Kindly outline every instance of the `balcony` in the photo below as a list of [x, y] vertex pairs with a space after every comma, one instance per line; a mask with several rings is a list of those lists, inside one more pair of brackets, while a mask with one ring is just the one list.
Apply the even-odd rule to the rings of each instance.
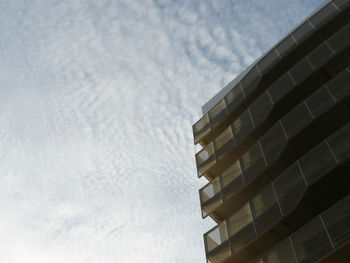
[[212, 181], [199, 190], [203, 218], [209, 215], [219, 222], [243, 203], [248, 200], [253, 194], [265, 185], [282, 170], [295, 160], [294, 156], [301, 154], [314, 146], [321, 140], [350, 119], [350, 114], [349, 107], [343, 106], [350, 98], [350, 69], [347, 68], [325, 85], [317, 90], [287, 114], [277, 123], [251, 147], [226, 170]]
[[[196, 154], [196, 160], [198, 176], [205, 175], [208, 180], [212, 180], [221, 173], [240, 155], [250, 146], [277, 121], [294, 107], [298, 103], [328, 81], [346, 67], [350, 65], [350, 40], [348, 36], [350, 33], [350, 23], [322, 43], [277, 80], [266, 90], [245, 110], [220, 134], [210, 143], [204, 148]], [[219, 104], [223, 107], [224, 104]]]
[[350, 21], [350, 12], [349, 5], [335, 1], [326, 5], [319, 11], [302, 24], [279, 43], [259, 60], [237, 85], [235, 85], [227, 95], [197, 122], [193, 126], [194, 141], [196, 145], [199, 142], [203, 147], [213, 140], [213, 138], [219, 134], [243, 111], [268, 87], [292, 66], [305, 56], [309, 51], [313, 49], [337, 30], [342, 27]]
[[[349, 185], [350, 179], [348, 172], [350, 165], [350, 122], [341, 129], [327, 138], [310, 151], [300, 158], [244, 205], [236, 212], [204, 235], [205, 246], [208, 262], [214, 263], [229, 262], [249, 262], [256, 256], [272, 247], [320, 213], [350, 193]], [[329, 225], [334, 216], [328, 216], [324, 221]], [[341, 234], [341, 230], [335, 228], [332, 232]], [[342, 239], [338, 237], [338, 241], [333, 244], [338, 244]], [[300, 258], [300, 262], [315, 262], [313, 261], [304, 261]], [[349, 238], [350, 233], [347, 233], [345, 240]], [[349, 211], [349, 202], [347, 207]]]
[[348, 196], [324, 212], [286, 239], [273, 249], [265, 256], [255, 263], [303, 263], [326, 262], [348, 262], [346, 261], [341, 261], [341, 254], [346, 253], [342, 247], [342, 246], [347, 245], [344, 249], [348, 249], [350, 237], [350, 196]]

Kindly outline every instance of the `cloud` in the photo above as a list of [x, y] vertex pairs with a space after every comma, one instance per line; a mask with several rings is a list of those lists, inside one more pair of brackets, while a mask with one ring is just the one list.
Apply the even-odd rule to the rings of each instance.
[[[200, 107], [235, 76], [280, 38], [288, 30], [322, 1], [312, 1], [307, 7], [304, 1], [264, 1], [264, 6], [258, 1], [175, 1], [168, 0], [148, 1], [97, 1], [87, 0], [65, 1], [32, 1], [19, 0], [0, 2], [0, 74], [1, 100], [0, 123], [1, 190], [0, 209], [5, 212], [0, 222], [0, 261], [8, 262], [204, 262], [203, 234], [215, 224], [210, 219], [202, 220], [200, 215], [198, 189], [207, 182], [196, 177], [191, 126], [200, 116]], [[276, 6], [284, 12], [274, 12]]]

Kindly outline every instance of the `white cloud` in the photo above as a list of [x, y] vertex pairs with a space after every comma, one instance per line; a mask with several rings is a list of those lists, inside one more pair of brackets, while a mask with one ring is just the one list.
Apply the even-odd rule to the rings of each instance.
[[[228, 1], [99, 1], [85, 0], [49, 2], [17, 0], [0, 2], [0, 86], [1, 90], [0, 135], [1, 179], [0, 208], [4, 213], [0, 222], [0, 262], [204, 262], [204, 250], [202, 236], [213, 224], [209, 219], [203, 221], [200, 216], [198, 190], [206, 181], [196, 179], [193, 140], [190, 127], [199, 117], [200, 107], [210, 98], [320, 2], [307, 6], [301, 1], [264, 1], [266, 7], [257, 1], [239, 1], [232, 3]], [[283, 13], [275, 13], [273, 5], [290, 5]]]

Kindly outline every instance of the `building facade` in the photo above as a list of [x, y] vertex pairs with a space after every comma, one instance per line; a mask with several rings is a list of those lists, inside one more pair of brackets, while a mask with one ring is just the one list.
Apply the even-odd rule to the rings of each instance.
[[203, 176], [210, 182], [199, 190], [202, 214], [203, 218], [210, 216], [218, 225], [204, 234], [206, 260], [211, 263], [242, 262], [265, 263], [350, 262], [350, 36], [350, 0], [332, 0], [325, 3], [239, 76], [203, 107], [203, 117], [193, 125], [194, 142], [204, 147], [195, 155], [199, 178]]

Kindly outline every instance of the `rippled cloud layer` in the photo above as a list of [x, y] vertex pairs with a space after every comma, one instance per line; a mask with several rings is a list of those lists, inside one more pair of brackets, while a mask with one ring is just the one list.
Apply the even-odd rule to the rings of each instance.
[[270, 0], [204, 1], [139, 0], [121, 1], [98, 0], [51, 1], [1, 0], [0, 5], [0, 188], [0, 262], [16, 262], [128, 262], [205, 262], [202, 234], [215, 224], [209, 219], [201, 220], [198, 190], [206, 181], [197, 179], [194, 160], [195, 149], [190, 127], [200, 116], [200, 107], [217, 92], [322, 2], [321, 0], [304, 1]]

